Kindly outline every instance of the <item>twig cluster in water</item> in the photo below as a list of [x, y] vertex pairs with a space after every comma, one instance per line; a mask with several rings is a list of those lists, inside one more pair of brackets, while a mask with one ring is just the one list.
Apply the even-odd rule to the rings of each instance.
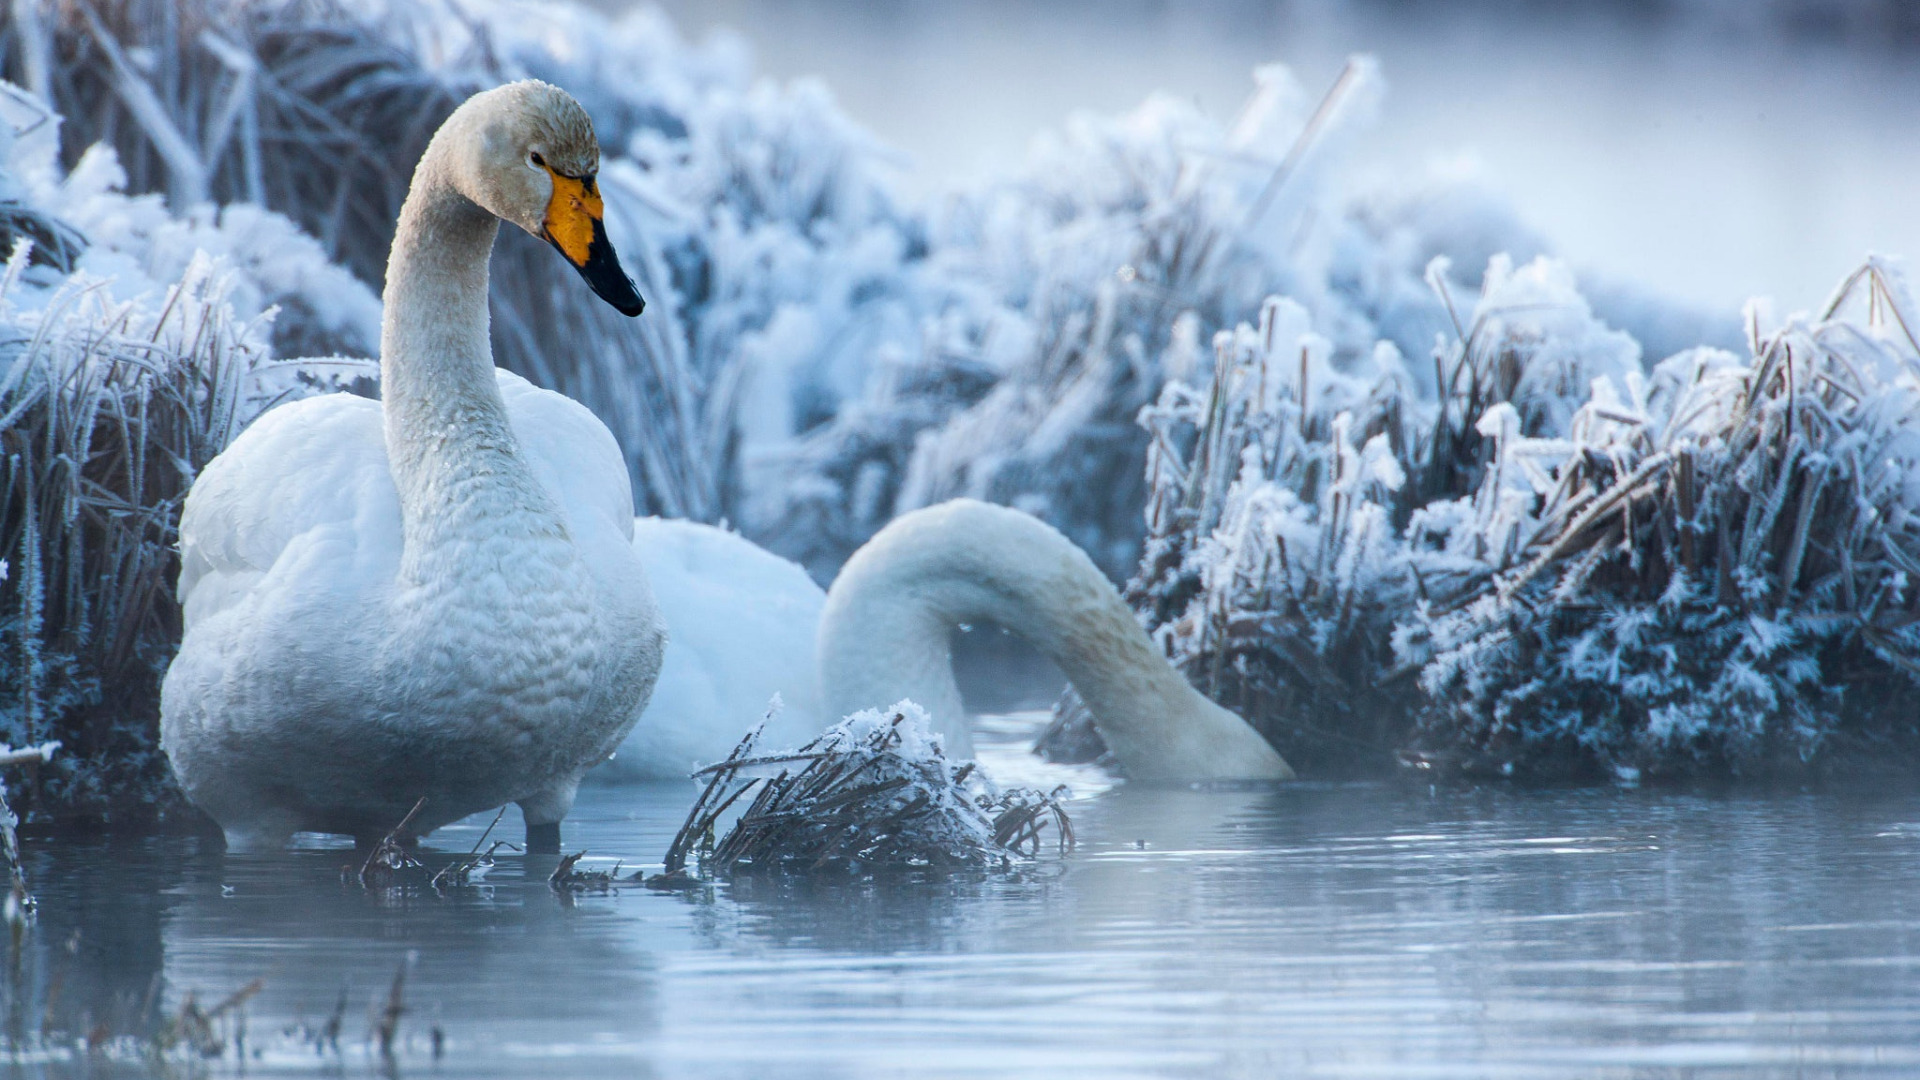
[[380, 1054], [383, 1059], [391, 1060], [394, 1053], [394, 1045], [399, 1029], [400, 1020], [407, 1010], [404, 1000], [404, 988], [407, 975], [418, 954], [410, 950], [403, 957], [397, 968], [384, 1005], [377, 1015], [374, 1028]]
[[[130, 1010], [112, 1009], [104, 1017], [82, 1004], [67, 1004], [60, 992], [67, 972], [57, 967], [40, 980], [32, 970], [21, 970], [18, 959], [9, 992], [38, 987], [37, 994], [8, 1003], [12, 1020], [0, 1037], [0, 1052], [34, 1057], [47, 1062], [83, 1063], [118, 1074], [117, 1065], [143, 1065], [141, 1074], [202, 1076], [211, 1062], [230, 1062], [243, 1072], [264, 1051], [306, 1053], [343, 1062], [350, 1052], [341, 1046], [351, 995], [345, 986], [325, 1019], [317, 1024], [296, 1022], [258, 1039], [249, 1036], [248, 1008], [267, 983], [257, 978], [208, 1006], [194, 990], [188, 990], [173, 1009], [160, 1009], [161, 977], [156, 974], [143, 1002], [122, 1001]], [[402, 1029], [402, 1019], [412, 1011], [404, 997], [405, 983], [419, 956], [410, 950], [401, 957], [391, 983], [369, 1002], [365, 1049], [379, 1058], [388, 1075], [411, 1044]], [[435, 1061], [445, 1056], [447, 1034], [436, 1021], [423, 1032]], [[71, 957], [78, 951], [78, 932], [63, 949], [52, 950], [52, 955]], [[39, 1016], [37, 1028], [31, 1029], [21, 1020], [30, 1014]]]
[[410, 846], [400, 838], [408, 835], [406, 830], [426, 802], [426, 797], [422, 795], [398, 825], [381, 839], [363, 863], [357, 875], [360, 884], [364, 887], [390, 886], [402, 871], [421, 868], [423, 864], [415, 857]]
[[[563, 856], [548, 880], [550, 887], [564, 894], [570, 894], [590, 892], [601, 893], [608, 892], [624, 882], [618, 875], [624, 863], [618, 861], [608, 870], [580, 870], [577, 865], [588, 853], [584, 850], [574, 854]], [[627, 879], [627, 883], [638, 881], [637, 877]]]
[[[1060, 801], [1063, 790], [990, 792], [976, 776], [973, 762], [951, 763], [930, 731], [925, 712], [909, 701], [887, 710], [857, 713], [795, 751], [766, 755], [757, 754], [758, 729], [746, 735], [727, 760], [696, 772], [708, 781], [665, 857], [664, 881], [685, 880], [690, 857], [704, 875], [725, 876], [748, 869], [802, 871], [890, 866], [995, 867], [1038, 854], [1044, 829], [1052, 823], [1061, 852], [1074, 844], [1072, 828]], [[745, 810], [721, 833], [728, 812], [745, 800]]]
[[409, 827], [427, 801], [423, 795], [400, 822], [381, 839], [356, 871], [350, 865], [342, 869], [343, 877], [358, 882], [363, 888], [378, 889], [424, 884], [438, 892], [448, 888], [461, 888], [480, 884], [495, 867], [494, 855], [503, 848], [520, 851], [520, 846], [504, 840], [486, 843], [507, 810], [502, 806], [470, 850], [442, 866], [430, 876], [423, 875], [426, 865], [419, 857], [411, 841]]
[[[238, 1054], [243, 1053], [244, 1026], [240, 1019], [242, 1006], [264, 988], [264, 980], [256, 979], [208, 1009], [202, 1009], [198, 1004], [196, 994], [189, 990], [177, 1014], [167, 1019], [156, 1039], [155, 1046], [162, 1055], [179, 1046], [185, 1046], [203, 1059], [222, 1058], [231, 1044]], [[231, 1034], [222, 1034], [218, 1026], [230, 1013], [235, 1019]]]
[[506, 807], [502, 806], [474, 846], [467, 854], [442, 867], [428, 882], [436, 891], [444, 887], [462, 887], [479, 882], [491, 872], [495, 865], [494, 854], [503, 847], [518, 851], [520, 847], [508, 841], [496, 841], [482, 853], [481, 848], [504, 815]]

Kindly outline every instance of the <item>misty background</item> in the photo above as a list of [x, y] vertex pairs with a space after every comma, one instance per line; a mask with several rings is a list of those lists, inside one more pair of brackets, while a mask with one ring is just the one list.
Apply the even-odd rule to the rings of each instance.
[[[1362, 173], [1409, 173], [1437, 159], [1476, 177], [1509, 200], [1552, 249], [1591, 275], [1653, 291], [1716, 314], [1734, 311], [1751, 296], [1772, 296], [1783, 311], [1815, 307], [1864, 254], [1920, 252], [1920, 209], [1909, 179], [1920, 172], [1919, 9], [1886, 0], [1625, 0], [1577, 5], [1505, 0], [1459, 3], [1379, 0], [666, 0], [658, 3], [692, 40], [730, 34], [751, 51], [762, 76], [821, 79], [851, 115], [900, 152], [907, 189], [924, 193], [987, 178], [1019, 160], [1037, 131], [1058, 126], [1075, 110], [1120, 113], [1157, 91], [1189, 99], [1220, 120], [1230, 119], [1251, 90], [1254, 65], [1284, 62], [1312, 94], [1329, 86], [1352, 51], [1379, 56], [1390, 89], [1373, 135], [1357, 147]], [[595, 6], [614, 14], [637, 4], [602, 0]]]

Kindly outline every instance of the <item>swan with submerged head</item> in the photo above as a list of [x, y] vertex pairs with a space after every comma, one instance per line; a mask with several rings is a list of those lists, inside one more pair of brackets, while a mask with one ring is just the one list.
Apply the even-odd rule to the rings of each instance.
[[1290, 779], [1293, 773], [1281, 756], [1243, 720], [1195, 691], [1155, 648], [1119, 595], [1083, 551], [1049, 525], [1017, 510], [964, 499], [910, 512], [891, 522], [852, 556], [824, 596], [800, 568], [725, 531], [686, 522], [644, 518], [636, 524], [636, 543], [675, 635], [652, 703], [612, 762], [606, 775], [639, 778], [683, 778], [692, 767], [724, 758], [773, 692], [780, 692], [787, 706], [769, 721], [764, 746], [798, 745], [845, 714], [910, 698], [927, 709], [952, 756], [972, 757], [971, 735], [952, 668], [951, 635], [959, 624], [990, 621], [1021, 635], [1062, 669], [1082, 696], [1121, 770], [1131, 779], [1162, 782]]
[[474, 95], [451, 114], [422, 155], [398, 221], [386, 277], [381, 365], [383, 402], [336, 394], [287, 404], [264, 414], [205, 469], [188, 494], [180, 531], [184, 639], [162, 685], [162, 744], [185, 791], [241, 846], [281, 845], [296, 831], [344, 833], [366, 842], [385, 834], [424, 796], [413, 835], [510, 801], [524, 808], [530, 849], [553, 851], [582, 775], [615, 748], [645, 705], [659, 669], [665, 634], [634, 546], [630, 484], [613, 435], [581, 405], [493, 367], [488, 328], [488, 261], [502, 219], [550, 242], [599, 296], [630, 317], [644, 306], [607, 241], [595, 179], [600, 155], [588, 116], [573, 98], [546, 83], [523, 81]]

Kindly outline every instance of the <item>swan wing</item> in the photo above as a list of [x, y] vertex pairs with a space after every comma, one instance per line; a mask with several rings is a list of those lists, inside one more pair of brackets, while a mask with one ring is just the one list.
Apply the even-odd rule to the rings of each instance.
[[354, 576], [365, 582], [383, 573], [390, 581], [402, 547], [399, 502], [387, 463], [380, 403], [348, 394], [332, 394], [281, 405], [260, 417], [202, 471], [188, 495], [180, 526], [181, 570], [177, 589], [187, 631], [246, 602], [285, 557], [306, 558], [318, 543], [361, 568]]
[[[403, 548], [400, 509], [388, 462], [380, 403], [351, 394], [330, 394], [281, 405], [260, 417], [202, 471], [188, 495], [180, 527], [181, 568], [177, 593], [188, 629], [246, 601], [283, 559], [308, 557], [314, 544], [351, 546], [352, 572], [330, 567], [335, 589], [391, 583]], [[499, 384], [517, 440], [540, 482], [555, 496], [590, 554], [625, 560], [632, 529], [632, 496], [621, 454], [612, 434], [583, 406], [559, 394], [538, 389], [515, 374], [498, 371]], [[612, 544], [621, 551], [591, 551]]]
[[[181, 570], [178, 587], [185, 633], [161, 687], [161, 742], [183, 783], [238, 841], [275, 845], [306, 819], [286, 797], [264, 798], [262, 791], [350, 789], [353, 770], [337, 757], [312, 755], [303, 735], [340, 718], [363, 718], [374, 712], [364, 677], [377, 650], [373, 616], [397, 575], [401, 545], [401, 512], [387, 465], [379, 403], [342, 393], [287, 403], [260, 417], [203, 470], [188, 494], [180, 528]], [[281, 722], [286, 715], [304, 718], [298, 725]]]
[[[389, 469], [380, 403], [348, 394], [330, 394], [281, 405], [260, 417], [203, 470], [191, 489], [180, 524], [181, 566], [178, 590], [188, 628], [241, 601], [301, 539], [321, 532], [352, 539], [366, 563], [397, 566], [402, 540], [399, 502]], [[539, 389], [517, 376], [501, 370], [498, 381], [517, 437], [542, 484], [557, 497], [576, 529], [628, 541], [631, 537], [632, 497], [619, 449], [611, 434], [586, 408], [561, 395]]]

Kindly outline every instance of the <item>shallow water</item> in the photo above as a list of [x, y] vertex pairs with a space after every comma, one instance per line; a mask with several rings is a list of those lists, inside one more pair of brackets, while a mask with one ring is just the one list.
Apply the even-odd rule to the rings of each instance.
[[[1016, 725], [1002, 724], [982, 755], [999, 776], [1076, 782], [1080, 850], [1004, 878], [720, 887], [703, 893], [559, 897], [543, 882], [551, 861], [506, 859], [481, 890], [370, 893], [339, 879], [350, 852], [319, 845], [273, 857], [224, 856], [187, 841], [35, 844], [29, 860], [43, 906], [24, 966], [40, 993], [59, 980], [57, 1013], [125, 1023], [157, 976], [169, 1006], [194, 989], [204, 1004], [260, 977], [266, 986], [247, 1008], [248, 1073], [375, 1074], [368, 1015], [406, 952], [413, 951], [399, 1075], [801, 1077], [884, 1076], [1654, 1076], [1915, 1074], [1920, 1060], [1920, 794], [1722, 796], [1615, 790], [1522, 793], [1304, 784], [1266, 790], [1188, 791], [1109, 786], [1092, 770], [1057, 772], [1013, 754]], [[569, 823], [568, 845], [644, 863], [657, 859], [690, 803], [688, 786], [588, 790]], [[341, 1056], [318, 1056], [282, 1029], [323, 1022], [346, 987]], [[437, 849], [465, 849], [485, 823], [470, 821], [435, 835]], [[80, 1064], [16, 1062], [11, 1075], [79, 1074]], [[91, 1075], [134, 1075], [139, 1066], [95, 1062]], [[444, 1030], [447, 1057], [433, 1061], [428, 1031]]]

